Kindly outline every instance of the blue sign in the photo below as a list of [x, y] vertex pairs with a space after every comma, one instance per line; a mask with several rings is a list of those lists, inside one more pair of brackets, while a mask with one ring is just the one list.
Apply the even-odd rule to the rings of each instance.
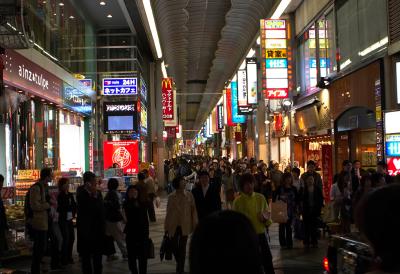
[[400, 141], [389, 141], [391, 142], [386, 142], [386, 155], [390, 157], [399, 156], [400, 156]]
[[63, 101], [64, 105], [76, 112], [81, 113], [86, 115], [90, 115], [92, 111], [92, 102], [90, 97], [85, 94], [81, 91], [65, 83], [64, 82], [63, 89]]
[[[320, 58], [320, 68], [326, 68], [330, 67], [330, 59], [328, 58]], [[309, 60], [309, 64], [310, 68], [316, 68], [316, 59], [314, 58], [310, 58]]]
[[245, 121], [246, 117], [243, 115], [239, 115], [238, 102], [238, 86], [237, 82], [231, 82], [231, 91], [232, 117], [232, 122], [235, 123], [245, 123]]
[[286, 58], [277, 58], [275, 59], [266, 59], [266, 68], [287, 68], [288, 66], [288, 62]]
[[136, 95], [138, 94], [137, 87], [137, 78], [107, 78], [103, 79], [103, 94], [106, 95]]

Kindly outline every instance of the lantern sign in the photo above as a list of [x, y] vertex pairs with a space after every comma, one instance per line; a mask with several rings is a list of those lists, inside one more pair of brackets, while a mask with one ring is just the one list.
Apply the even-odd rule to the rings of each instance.
[[172, 84], [172, 78], [163, 78], [162, 83], [162, 102], [163, 116], [163, 120], [174, 120], [174, 98]]
[[289, 97], [289, 65], [287, 39], [287, 27], [286, 20], [281, 20], [271, 19], [267, 20], [261, 19], [261, 40], [262, 62], [263, 81], [262, 85], [264, 94], [267, 99], [284, 99]]

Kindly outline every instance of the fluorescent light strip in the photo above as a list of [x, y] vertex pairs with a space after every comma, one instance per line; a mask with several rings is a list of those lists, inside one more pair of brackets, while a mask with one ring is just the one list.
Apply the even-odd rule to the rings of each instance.
[[347, 59], [347, 60], [340, 64], [340, 68], [341, 70], [350, 65], [352, 62], [350, 59]]
[[279, 19], [286, 9], [291, 1], [292, 0], [281, 0], [281, 1], [277, 8], [271, 17], [271, 19]]
[[162, 58], [162, 52], [158, 34], [152, 9], [151, 5], [150, 0], [142, 0], [144, 7], [148, 23], [149, 23], [150, 28], [153, 40], [156, 48], [157, 56], [159, 59]]
[[248, 53], [246, 57], [249, 58], [253, 57], [255, 53], [255, 50], [252, 48], [251, 48]]
[[357, 54], [359, 54], [359, 56], [365, 56], [381, 47], [387, 44], [388, 42], [388, 37], [386, 37], [381, 40], [373, 44]]
[[161, 64], [161, 68], [163, 76], [163, 78], [168, 78], [168, 76], [165, 65], [164, 60]]

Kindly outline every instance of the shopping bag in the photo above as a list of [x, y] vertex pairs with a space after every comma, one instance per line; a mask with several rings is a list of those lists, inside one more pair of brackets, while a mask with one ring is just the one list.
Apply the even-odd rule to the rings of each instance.
[[160, 249], [160, 259], [162, 262], [165, 257], [165, 260], [172, 260], [172, 244], [171, 239], [167, 236], [169, 235], [165, 234], [162, 241]]
[[277, 202], [273, 202], [271, 206], [271, 218], [274, 223], [286, 223], [288, 219], [287, 209], [287, 205], [285, 202], [281, 201], [275, 201]]
[[154, 259], [155, 257], [154, 243], [153, 242], [151, 238], [149, 238], [147, 244], [147, 258], [150, 259]]

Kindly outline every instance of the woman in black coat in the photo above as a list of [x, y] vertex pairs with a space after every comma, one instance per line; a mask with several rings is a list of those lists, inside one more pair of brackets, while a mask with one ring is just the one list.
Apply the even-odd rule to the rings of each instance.
[[[126, 235], [126, 243], [128, 254], [128, 261], [130, 270], [132, 274], [147, 274], [147, 253], [149, 237], [149, 232], [148, 209], [147, 205], [141, 202], [140, 197], [140, 189], [136, 186], [129, 186], [126, 192], [126, 199], [123, 206], [127, 221], [124, 231]], [[137, 266], [137, 259], [139, 263], [139, 272]]]

